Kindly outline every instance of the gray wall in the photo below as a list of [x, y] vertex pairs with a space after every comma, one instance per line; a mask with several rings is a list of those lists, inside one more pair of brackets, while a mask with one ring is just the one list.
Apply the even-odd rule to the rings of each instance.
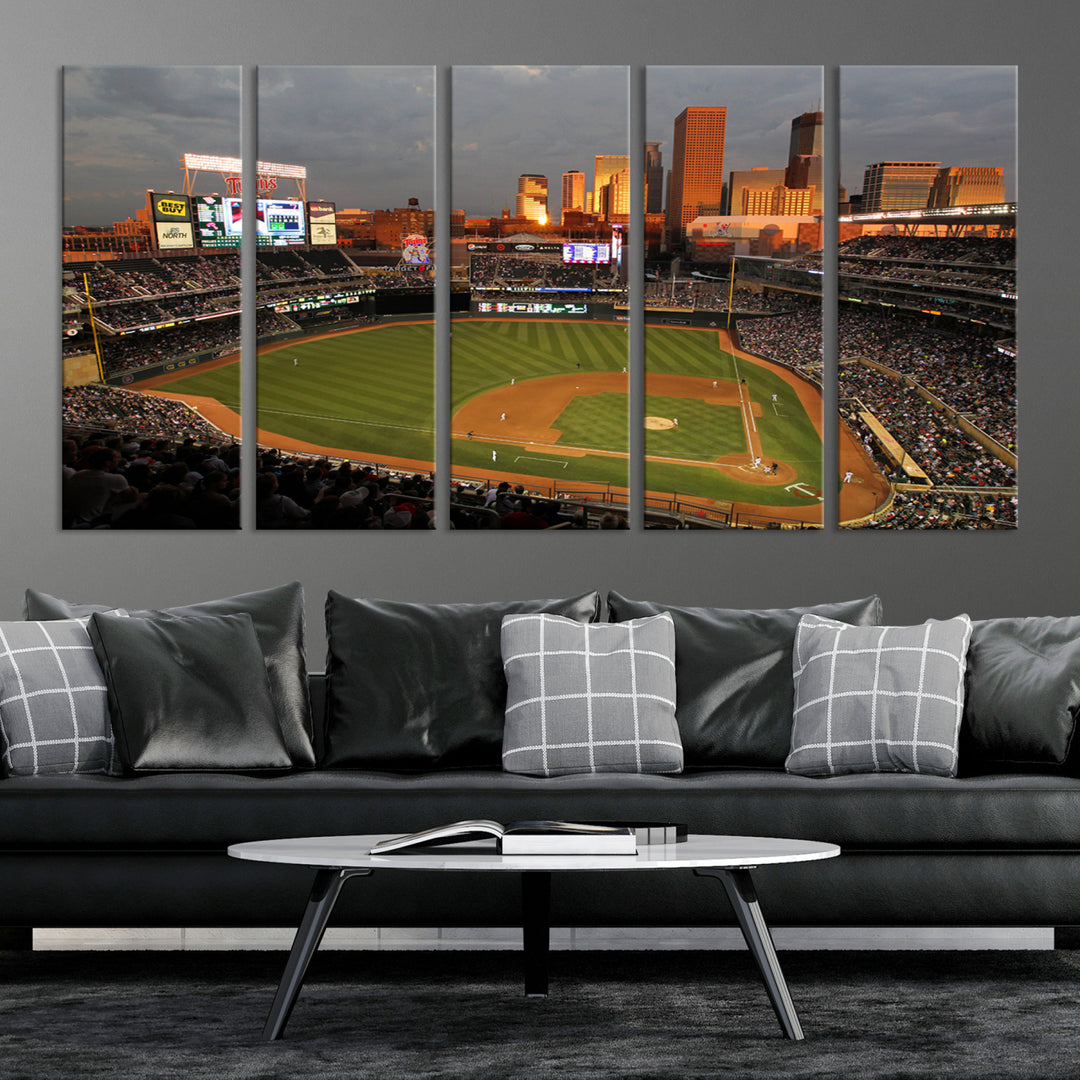
[[[1080, 371], [1073, 327], [1077, 312], [1077, 231], [1071, 196], [1080, 170], [1076, 116], [1075, 20], [1064, 3], [935, 2], [768, 0], [755, 4], [683, 0], [383, 0], [175, 0], [39, 0], [32, 4], [4, 0], [4, 59], [0, 71], [6, 212], [0, 231], [3, 317], [2, 476], [0, 618], [19, 618], [22, 591], [28, 584], [71, 599], [156, 607], [300, 580], [306, 585], [313, 665], [322, 655], [322, 601], [329, 586], [353, 595], [453, 601], [566, 594], [595, 587], [668, 602], [747, 606], [783, 606], [881, 593], [888, 621], [903, 622], [967, 611], [973, 616], [1080, 613], [1075, 551], [1080, 504], [1074, 461], [1073, 416], [1080, 404]], [[482, 64], [491, 63], [826, 64], [827, 104], [836, 100], [836, 65], [881, 63], [1018, 64], [1020, 68], [1021, 448], [1022, 526], [1016, 533], [644, 533], [480, 535], [474, 533], [261, 535], [60, 533], [58, 504], [60, 371], [56, 308], [59, 268], [60, 67], [69, 64]]]

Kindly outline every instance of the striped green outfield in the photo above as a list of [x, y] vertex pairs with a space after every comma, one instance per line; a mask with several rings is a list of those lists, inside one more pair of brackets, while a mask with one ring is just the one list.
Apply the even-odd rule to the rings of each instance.
[[[346, 335], [287, 343], [258, 357], [258, 424], [264, 430], [377, 460], [399, 456], [428, 462], [433, 458], [434, 372], [433, 324], [388, 324]], [[462, 319], [453, 323], [451, 396], [453, 413], [480, 394], [547, 376], [621, 371], [628, 365], [626, 328], [610, 323]], [[805, 505], [806, 497], [775, 487], [742, 483], [716, 468], [694, 464], [747, 450], [739, 409], [698, 399], [649, 395], [645, 403], [645, 414], [679, 419], [679, 427], [646, 432], [646, 486], [649, 490], [785, 506]], [[646, 333], [646, 362], [649, 373], [687, 375], [723, 381], [745, 378], [751, 399], [761, 404], [765, 414], [757, 418], [764, 454], [797, 467], [799, 482], [815, 489], [821, 485], [821, 442], [794, 389], [771, 371], [721, 350], [716, 332], [648, 327]], [[563, 445], [607, 451], [610, 455], [560, 456], [558, 443], [540, 448], [454, 437], [452, 453], [454, 470], [469, 473], [515, 472], [545, 477], [562, 486], [578, 482], [627, 484], [627, 396], [616, 392], [575, 397], [556, 421]], [[231, 407], [238, 408], [238, 367], [234, 365], [174, 380], [166, 389], [214, 397]]]

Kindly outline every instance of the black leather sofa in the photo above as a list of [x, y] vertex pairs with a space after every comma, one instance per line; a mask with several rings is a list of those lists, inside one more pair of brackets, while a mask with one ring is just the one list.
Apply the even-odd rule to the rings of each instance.
[[[759, 869], [755, 876], [770, 925], [1058, 926], [1080, 924], [1080, 784], [1071, 755], [1063, 763], [983, 762], [957, 778], [885, 772], [814, 779], [737, 758], [726, 767], [694, 763], [703, 750], [704, 728], [686, 732], [687, 768], [680, 775], [596, 774], [544, 777], [509, 774], [490, 761], [398, 770], [384, 767], [320, 767], [254, 775], [238, 772], [154, 771], [143, 774], [6, 777], [0, 781], [0, 926], [295, 926], [311, 885], [310, 870], [232, 860], [225, 853], [231, 843], [277, 837], [353, 833], [403, 833], [464, 818], [683, 821], [692, 832], [792, 837], [839, 843], [842, 857], [823, 862]], [[470, 876], [387, 871], [348, 885], [335, 911], [334, 924], [362, 926], [512, 926], [521, 923], [517, 884], [494, 875], [479, 888]], [[552, 894], [552, 923], [569, 926], [705, 926], [730, 922], [729, 908], [709, 882], [688, 875], [635, 875], [630, 882], [584, 873], [563, 875]], [[681, 639], [680, 695], [711, 693], [731, 705], [756, 671], [756, 686], [767, 684], [791, 657], [775, 642], [737, 668], [714, 609], [676, 609], [685, 633], [700, 614], [709, 632]], [[746, 698], [713, 735], [726, 740], [742, 718], [753, 729], [761, 704]], [[311, 716], [327, 717], [327, 675], [309, 676]], [[708, 634], [721, 635], [707, 644], [732, 681], [723, 693], [715, 687], [725, 676], [704, 670], [699, 652]], [[609, 598], [614, 618], [631, 614], [632, 603], [614, 595]], [[880, 610], [863, 606], [849, 617], [871, 622]], [[316, 755], [324, 762], [327, 749], [315, 723]], [[1039, 678], [1025, 652], [1025, 679]], [[749, 613], [759, 625], [778, 613]], [[330, 680], [336, 671], [332, 626]], [[377, 680], [379, 655], [369, 677]]]

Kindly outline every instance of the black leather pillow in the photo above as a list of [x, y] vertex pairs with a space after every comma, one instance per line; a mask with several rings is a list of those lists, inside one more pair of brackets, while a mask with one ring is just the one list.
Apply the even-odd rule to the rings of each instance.
[[125, 769], [136, 772], [174, 770], [223, 771], [281, 770], [291, 768], [290, 757], [281, 733], [260, 646], [251, 617], [247, 613], [221, 616], [183, 617], [164, 615], [132, 618], [116, 614], [93, 613], [87, 627], [105, 677], [116, 746]]
[[613, 592], [608, 594], [609, 619], [619, 622], [669, 611], [675, 623], [677, 696], [676, 715], [684, 749], [685, 768], [734, 766], [782, 768], [790, 751], [794, 690], [792, 657], [795, 634], [801, 616], [810, 613], [855, 625], [879, 625], [882, 607], [877, 596], [856, 601], [785, 609], [746, 610], [680, 606], [632, 600]]
[[325, 608], [328, 645], [326, 746], [323, 764], [329, 767], [422, 771], [450, 767], [500, 767], [507, 687], [503, 669], [500, 639], [502, 617], [507, 614], [549, 612], [587, 623], [598, 619], [601, 598], [595, 591], [572, 599], [466, 604], [428, 604], [349, 598], [330, 590]]
[[[282, 733], [294, 766], [310, 768], [315, 765], [307, 674], [304, 653], [305, 622], [303, 589], [299, 581], [285, 585], [217, 600], [164, 609], [160, 612], [142, 610], [125, 612], [131, 618], [144, 618], [162, 614], [189, 617], [246, 613], [251, 616], [265, 663]], [[29, 620], [84, 618], [95, 612], [117, 611], [116, 605], [74, 604], [31, 589], [26, 589], [24, 615]]]
[[1080, 706], [1080, 617], [1037, 617], [973, 621], [968, 656], [965, 705], [960, 737], [959, 764], [962, 773], [997, 771], [1014, 767], [1065, 766], [1071, 750]]

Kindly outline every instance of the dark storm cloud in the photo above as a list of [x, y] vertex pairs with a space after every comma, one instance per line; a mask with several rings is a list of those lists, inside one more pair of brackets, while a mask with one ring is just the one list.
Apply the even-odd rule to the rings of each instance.
[[387, 209], [406, 205], [408, 197], [417, 197], [424, 209], [434, 206], [434, 76], [432, 67], [268, 67], [259, 69], [258, 156], [262, 160], [307, 166], [307, 198], [332, 200], [340, 208]]
[[940, 161], [943, 165], [1004, 166], [1007, 198], [1016, 199], [1016, 69], [1009, 66], [858, 66], [840, 68], [841, 115], [841, 179], [850, 192], [861, 191], [865, 166], [888, 160]]
[[628, 69], [622, 66], [482, 67], [455, 67], [452, 74], [453, 144], [452, 207], [465, 209], [468, 217], [498, 214], [506, 204], [513, 212], [519, 174], [547, 175], [549, 183], [549, 213], [556, 215], [560, 206], [562, 172], [578, 170], [586, 174], [586, 190], [592, 190], [596, 154], [628, 154]]
[[670, 168], [674, 118], [688, 106], [722, 106], [726, 108], [724, 174], [757, 166], [776, 168], [786, 167], [792, 118], [822, 108], [822, 69], [818, 66], [651, 66], [646, 69], [646, 141], [660, 141], [665, 169]]
[[132, 216], [145, 202], [145, 190], [181, 190], [183, 181], [181, 158], [185, 152], [238, 156], [240, 144], [240, 71], [235, 67], [69, 67], [64, 70], [64, 224], [103, 225]]

